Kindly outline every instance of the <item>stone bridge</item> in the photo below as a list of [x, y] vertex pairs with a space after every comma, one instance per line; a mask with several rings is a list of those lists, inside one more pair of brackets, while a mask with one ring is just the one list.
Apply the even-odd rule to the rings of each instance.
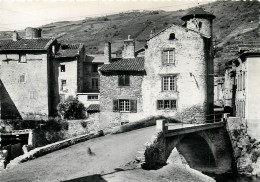
[[157, 120], [157, 134], [150, 143], [146, 145], [146, 149], [144, 153], [144, 160], [142, 166], [145, 169], [157, 169], [167, 164], [167, 161], [171, 154], [174, 148], [176, 147], [178, 151], [185, 159], [191, 168], [193, 168], [203, 172], [207, 172], [222, 173], [232, 171], [234, 166], [233, 152], [230, 140], [225, 126], [225, 122], [221, 122], [204, 124], [182, 124], [166, 124], [164, 120]]

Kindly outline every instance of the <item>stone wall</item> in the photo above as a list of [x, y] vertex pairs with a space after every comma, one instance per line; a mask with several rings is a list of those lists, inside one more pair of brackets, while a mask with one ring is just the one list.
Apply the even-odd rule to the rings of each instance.
[[[213, 78], [209, 78], [206, 76], [212, 72], [212, 68], [209, 68], [212, 61], [207, 59], [207, 53], [211, 50], [207, 50], [206, 46], [207, 42], [198, 34], [193, 31], [182, 29], [184, 28], [174, 25], [158, 35], [149, 40], [148, 47], [145, 52], [145, 69], [147, 74], [144, 78], [142, 86], [144, 109], [144, 115], [148, 115], [152, 113], [168, 116], [175, 116], [177, 112], [181, 112], [195, 106], [201, 108], [203, 112], [195, 113], [193, 114], [201, 114], [201, 118], [204, 117], [208, 109], [213, 103], [213, 97], [212, 93], [213, 87]], [[169, 92], [162, 91], [162, 75], [166, 75], [169, 74], [173, 74], [177, 76], [177, 91], [167, 91]], [[157, 100], [161, 99], [177, 99], [177, 110], [157, 110]], [[162, 65], [162, 51], [165, 49], [175, 49], [175, 65]], [[175, 34], [175, 40], [169, 40], [169, 36], [171, 33]]]
[[[1, 68], [2, 68], [1, 77], [2, 84], [1, 87], [1, 106], [2, 118], [12, 118], [13, 116], [18, 117], [25, 119], [44, 119], [49, 116], [48, 85], [48, 70], [47, 65], [48, 57], [46, 52], [36, 52], [38, 53], [25, 52], [27, 60], [27, 63], [19, 63], [19, 54], [10, 53], [4, 54], [0, 54]], [[20, 83], [20, 78], [21, 74], [25, 76], [25, 82]]]
[[[130, 86], [128, 86], [122, 87], [118, 86], [118, 75], [121, 73], [116, 73], [112, 75], [105, 74], [107, 75], [101, 75], [100, 78], [101, 82], [100, 95], [100, 127], [103, 128], [120, 125], [120, 122], [129, 122], [138, 120], [144, 118], [143, 111], [142, 87], [143, 73], [131, 73], [130, 76]], [[136, 113], [124, 112], [113, 112], [113, 100], [115, 100], [116, 99], [130, 99], [137, 100], [137, 111]], [[150, 113], [151, 116], [154, 113]]]
[[243, 175], [260, 177], [260, 142], [255, 139], [248, 134], [247, 131], [246, 123], [242, 120], [239, 118], [228, 118], [227, 121], [227, 125], [226, 125], [232, 145], [233, 150], [233, 154], [235, 159], [237, 170], [239, 174]]

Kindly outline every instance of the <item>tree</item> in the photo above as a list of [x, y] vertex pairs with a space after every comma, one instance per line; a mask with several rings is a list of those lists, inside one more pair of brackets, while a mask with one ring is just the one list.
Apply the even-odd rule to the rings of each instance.
[[86, 109], [84, 105], [84, 104], [79, 101], [78, 98], [75, 98], [71, 96], [69, 96], [65, 101], [58, 104], [57, 108], [59, 113], [62, 118], [67, 119], [82, 119], [86, 118], [85, 111], [86, 113]]

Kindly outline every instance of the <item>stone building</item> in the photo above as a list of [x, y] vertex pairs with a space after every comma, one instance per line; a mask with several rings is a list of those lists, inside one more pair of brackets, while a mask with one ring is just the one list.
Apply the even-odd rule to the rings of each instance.
[[[234, 115], [242, 120], [247, 125], [248, 129], [248, 133], [253, 137], [260, 140], [260, 136], [259, 132], [260, 126], [260, 115], [259, 111], [260, 107], [260, 101], [259, 103], [260, 98], [259, 94], [260, 90], [259, 78], [260, 74], [260, 51], [257, 49], [253, 49], [251, 50], [247, 50], [242, 52], [238, 58], [230, 61], [227, 66], [226, 70], [225, 81], [225, 85], [227, 85], [227, 89], [233, 88], [233, 92], [231, 96], [231, 94], [226, 93], [226, 107], [231, 105], [234, 111]], [[230, 96], [232, 101], [230, 105]]]
[[85, 59], [85, 48], [83, 44], [60, 44], [60, 45], [56, 47], [55, 54], [55, 58], [53, 63], [54, 65], [55, 85], [53, 85], [57, 87], [56, 91], [58, 91], [59, 97], [59, 101], [57, 97], [56, 99], [58, 103], [63, 101], [70, 96], [76, 97], [77, 92], [81, 93], [83, 89], [83, 63]]
[[100, 71], [101, 75], [100, 100], [100, 123], [102, 127], [108, 125], [117, 125], [123, 122], [129, 122], [138, 120], [149, 116], [162, 115], [168, 117], [174, 117], [179, 120], [184, 121], [192, 120], [196, 114], [197, 122], [206, 122], [206, 115], [213, 112], [214, 91], [212, 44], [212, 23], [215, 16], [207, 12], [200, 8], [196, 8], [181, 18], [185, 21], [184, 26], [172, 25], [165, 29], [155, 34], [148, 39], [144, 51], [144, 57], [140, 57], [136, 54], [134, 41], [129, 38], [124, 41], [123, 59], [115, 61], [111, 59], [110, 44], [108, 44], [105, 53], [106, 60], [105, 65], [101, 67]]
[[55, 113], [54, 98], [55, 96], [53, 84], [53, 71], [52, 73], [53, 66], [52, 62], [54, 53], [52, 51], [52, 47], [56, 47], [57, 43], [56, 39], [52, 38], [41, 38], [41, 29], [26, 28], [24, 38], [20, 38], [17, 32], [13, 32], [13, 40], [0, 40], [0, 54], [1, 76], [1, 117], [5, 119], [13, 118], [30, 119], [44, 119], [54, 114]]

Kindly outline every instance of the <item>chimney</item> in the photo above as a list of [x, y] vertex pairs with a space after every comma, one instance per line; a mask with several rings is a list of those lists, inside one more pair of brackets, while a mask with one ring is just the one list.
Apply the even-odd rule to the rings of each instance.
[[18, 32], [14, 31], [13, 34], [12, 39], [14, 40], [12, 41], [16, 41], [19, 40], [19, 36]]
[[128, 35], [128, 39], [126, 40], [124, 40], [124, 49], [122, 53], [122, 57], [125, 58], [135, 58], [135, 44], [134, 40], [130, 38], [130, 35]]
[[155, 28], [153, 28], [150, 33], [150, 38], [154, 36], [155, 34]]
[[111, 43], [109, 42], [105, 42], [104, 51], [104, 55], [105, 59], [104, 64], [110, 64], [111, 60]]

